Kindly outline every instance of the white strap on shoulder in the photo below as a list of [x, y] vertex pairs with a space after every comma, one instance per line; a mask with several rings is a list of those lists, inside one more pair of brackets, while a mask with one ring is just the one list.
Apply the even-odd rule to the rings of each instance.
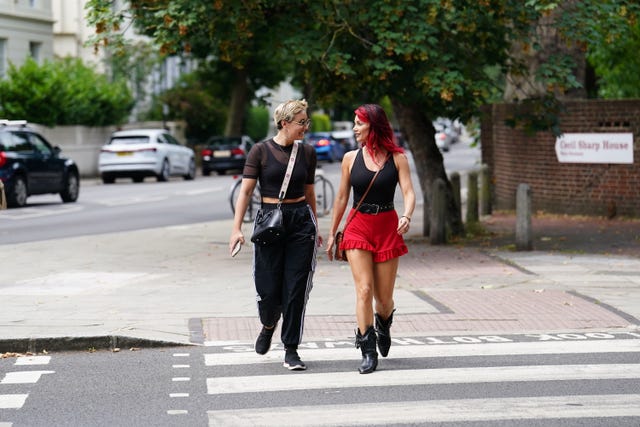
[[279, 195], [279, 203], [283, 202], [288, 187], [292, 172], [295, 163], [300, 141], [296, 140], [293, 144], [292, 150], [287, 167], [284, 178]]

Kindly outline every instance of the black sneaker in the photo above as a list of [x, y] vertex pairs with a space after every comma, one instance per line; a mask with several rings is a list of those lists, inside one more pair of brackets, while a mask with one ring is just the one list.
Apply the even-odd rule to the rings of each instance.
[[286, 349], [285, 357], [285, 361], [282, 365], [290, 370], [300, 371], [298, 370], [306, 370], [306, 366], [301, 360], [297, 352], [297, 349]]
[[255, 349], [256, 353], [263, 355], [267, 353], [270, 350], [272, 339], [273, 334], [276, 328], [275, 324], [270, 330], [263, 326], [263, 327], [256, 340]]

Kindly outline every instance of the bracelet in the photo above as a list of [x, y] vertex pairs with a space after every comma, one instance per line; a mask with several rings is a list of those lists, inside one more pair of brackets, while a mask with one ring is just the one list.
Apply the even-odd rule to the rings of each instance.
[[410, 221], [411, 223], [411, 218], [405, 215], [402, 215], [401, 218], [403, 218], [403, 217], [407, 219], [409, 223]]

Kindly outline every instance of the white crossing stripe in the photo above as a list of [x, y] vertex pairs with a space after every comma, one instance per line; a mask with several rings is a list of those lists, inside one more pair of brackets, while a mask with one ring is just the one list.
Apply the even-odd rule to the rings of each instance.
[[15, 365], [21, 366], [28, 365], [45, 365], [50, 363], [51, 356], [21, 356], [16, 359]]
[[12, 427], [13, 425], [13, 423], [4, 422], [0, 422], [0, 427]]
[[28, 384], [35, 383], [39, 380], [42, 375], [47, 374], [52, 374], [56, 371], [20, 371], [18, 372], [10, 372], [6, 373], [5, 377], [0, 381], [0, 384]]
[[[408, 358], [472, 356], [518, 355], [531, 354], [541, 355], [573, 353], [577, 354], [614, 352], [621, 353], [636, 352], [640, 353], [640, 340], [633, 339], [621, 340], [581, 341], [512, 342], [506, 343], [462, 344], [449, 346], [427, 345], [392, 345], [389, 358], [397, 359]], [[252, 350], [246, 351], [219, 353], [208, 353], [204, 355], [205, 365], [210, 366], [239, 365], [282, 362], [284, 355], [283, 351], [273, 350], [265, 355], [258, 355]], [[303, 344], [299, 349], [300, 356], [305, 362], [316, 361], [359, 360], [361, 356], [360, 352], [352, 345], [346, 348], [305, 349]]]
[[0, 397], [0, 409], [17, 409], [21, 408], [24, 404], [28, 396], [27, 394], [2, 394]]
[[466, 383], [491, 383], [525, 381], [592, 380], [640, 378], [640, 364], [593, 364], [591, 365], [551, 365], [505, 366], [473, 368], [425, 369], [397, 370], [379, 370], [373, 375], [361, 375], [355, 371], [346, 372], [312, 373], [301, 375], [281, 375], [207, 378], [207, 394], [223, 394], [276, 391], [345, 388], [356, 387], [385, 387], [399, 385], [461, 384]]
[[167, 413], [169, 415], [184, 415], [188, 414], [188, 410], [168, 410]]
[[[213, 411], [208, 411], [209, 426], [227, 425], [240, 426], [331, 426], [407, 424], [414, 423], [438, 422], [487, 421], [533, 419], [567, 419], [593, 417], [605, 418], [616, 417], [640, 417], [640, 394], [631, 395], [604, 395], [533, 397], [445, 400], [406, 402], [364, 403], [340, 405], [305, 406], [301, 407], [291, 406], [276, 408], [261, 408]], [[616, 425], [612, 419], [610, 425]]]

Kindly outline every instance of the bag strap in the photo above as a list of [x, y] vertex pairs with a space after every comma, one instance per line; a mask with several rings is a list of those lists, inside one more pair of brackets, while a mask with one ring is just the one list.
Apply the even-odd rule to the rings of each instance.
[[354, 209], [353, 214], [348, 218], [346, 222], [343, 231], [347, 226], [350, 222], [355, 216], [359, 208], [362, 204], [368, 193], [372, 187], [373, 183], [380, 172], [388, 160], [390, 156], [387, 156], [384, 161], [383, 166], [378, 169], [375, 173], [370, 182], [367, 188], [358, 203]]
[[298, 150], [300, 141], [296, 140], [293, 144], [292, 150], [287, 167], [283, 181], [280, 191], [278, 199], [279, 199], [278, 206], [279, 207], [284, 199], [289, 183], [294, 165], [296, 160]]

